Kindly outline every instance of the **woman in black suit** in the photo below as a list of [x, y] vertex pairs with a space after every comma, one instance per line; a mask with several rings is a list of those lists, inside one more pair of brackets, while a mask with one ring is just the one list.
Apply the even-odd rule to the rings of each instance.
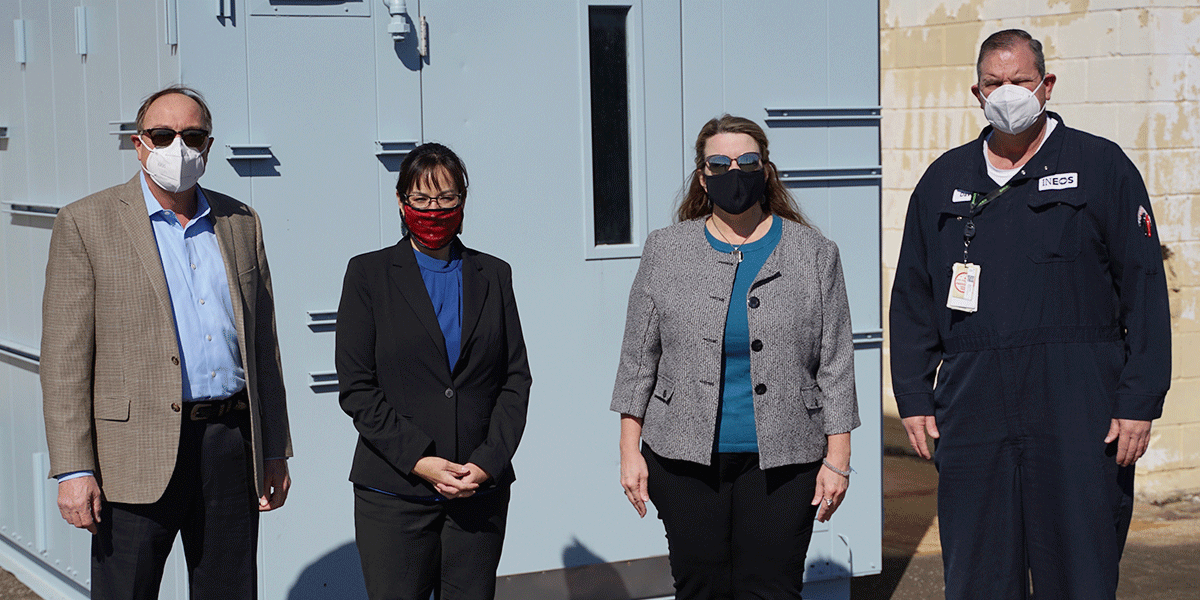
[[524, 429], [531, 379], [511, 281], [511, 266], [498, 258], [466, 248], [458, 241], [469, 182], [464, 164], [448, 147], [431, 143], [416, 147], [401, 164], [396, 193], [407, 235], [394, 246], [355, 257], [348, 263], [338, 313], [335, 356], [341, 406], [360, 433], [349, 477], [354, 484], [356, 537], [369, 598], [426, 600], [435, 589], [439, 598], [489, 599], [494, 596], [496, 570], [501, 552], [511, 483], [516, 479], [510, 464]]

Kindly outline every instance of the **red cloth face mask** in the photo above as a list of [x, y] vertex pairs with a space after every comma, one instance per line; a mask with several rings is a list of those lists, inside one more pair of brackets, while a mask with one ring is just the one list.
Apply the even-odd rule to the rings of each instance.
[[416, 241], [426, 248], [437, 250], [449, 244], [462, 227], [464, 203], [458, 206], [446, 209], [417, 209], [407, 204], [402, 204], [401, 211], [405, 226]]

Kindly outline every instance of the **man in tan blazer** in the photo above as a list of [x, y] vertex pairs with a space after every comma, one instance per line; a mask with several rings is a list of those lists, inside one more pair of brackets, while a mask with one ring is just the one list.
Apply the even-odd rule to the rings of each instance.
[[183, 536], [192, 598], [254, 598], [257, 589], [256, 556], [259, 512], [281, 507], [291, 486], [285, 459], [292, 454], [269, 274], [258, 216], [248, 205], [198, 186], [212, 142], [211, 114], [199, 93], [174, 85], [148, 97], [137, 114], [137, 134], [131, 137], [143, 169], [131, 181], [76, 201], [58, 212], [51, 240], [44, 297], [41, 378], [52, 476], [59, 479], [58, 505], [65, 520], [92, 533], [92, 598], [156, 598], [167, 556], [177, 533]]

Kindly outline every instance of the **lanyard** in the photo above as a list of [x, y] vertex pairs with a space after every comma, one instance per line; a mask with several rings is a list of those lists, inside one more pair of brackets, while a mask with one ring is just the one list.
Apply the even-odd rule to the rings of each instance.
[[977, 193], [972, 193], [972, 196], [968, 218], [964, 226], [964, 247], [963, 264], [968, 263], [968, 254], [969, 246], [976, 232], [976, 228], [973, 222], [973, 217], [977, 210], [978, 210], [1007, 191], [1013, 186], [1011, 182], [985, 195], [981, 195]]

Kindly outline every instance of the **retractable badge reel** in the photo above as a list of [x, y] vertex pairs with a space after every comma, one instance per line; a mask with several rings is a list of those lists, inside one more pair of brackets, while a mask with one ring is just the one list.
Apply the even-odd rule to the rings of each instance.
[[976, 227], [973, 221], [973, 217], [976, 211], [1009, 189], [1010, 185], [1006, 185], [980, 198], [978, 194], [972, 192], [971, 199], [970, 212], [964, 226], [963, 238], [964, 242], [963, 261], [953, 265], [947, 303], [949, 309], [972, 313], [978, 310], [980, 266], [969, 262], [968, 257], [969, 246], [976, 233]]
[[969, 245], [975, 234], [975, 228], [972, 218], [969, 216], [964, 228], [964, 255], [963, 262], [955, 263], [953, 268], [947, 303], [947, 308], [972, 313], [978, 311], [978, 299], [980, 266], [967, 262]]

